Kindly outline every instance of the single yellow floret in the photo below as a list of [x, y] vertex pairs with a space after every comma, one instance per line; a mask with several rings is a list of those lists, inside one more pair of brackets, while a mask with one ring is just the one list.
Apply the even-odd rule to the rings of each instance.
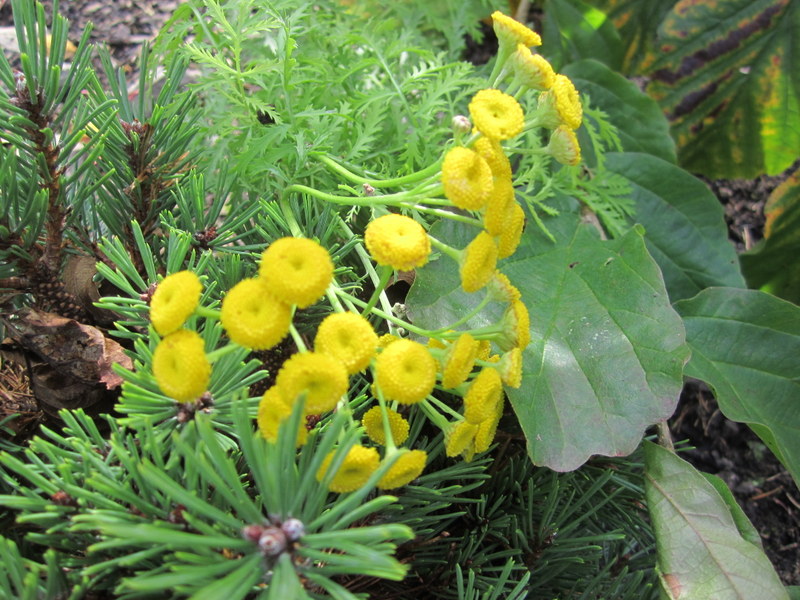
[[525, 305], [520, 301], [513, 301], [506, 311], [503, 318], [503, 327], [504, 333], [502, 339], [497, 340], [498, 344], [504, 351], [508, 351], [515, 347], [524, 350], [530, 341], [530, 319], [528, 311]]
[[468, 210], [478, 210], [482, 208], [493, 191], [493, 180], [492, 171], [488, 163], [477, 152], [461, 146], [450, 149], [445, 156], [442, 167], [442, 181], [445, 195], [456, 207]]
[[560, 163], [569, 166], [577, 166], [581, 160], [581, 152], [580, 145], [574, 130], [562, 124], [552, 132], [547, 148], [547, 152]]
[[206, 392], [211, 372], [211, 366], [205, 354], [204, 341], [200, 335], [193, 331], [181, 329], [164, 337], [156, 347], [153, 354], [152, 368], [158, 386], [165, 395], [178, 401], [183, 402], [196, 399]]
[[516, 204], [514, 188], [510, 179], [496, 179], [495, 184], [494, 191], [487, 204], [483, 214], [483, 224], [487, 232], [493, 236], [497, 236], [501, 235], [508, 225], [512, 218], [512, 212], [513, 204]]
[[506, 179], [510, 182], [512, 175], [512, 170], [510, 162], [498, 140], [482, 136], [477, 139], [473, 145], [473, 149], [486, 161], [490, 168], [495, 181], [499, 179]]
[[461, 256], [460, 271], [461, 284], [464, 291], [471, 293], [482, 289], [488, 282], [494, 273], [498, 256], [498, 248], [492, 236], [485, 231], [478, 234], [462, 252]]
[[427, 459], [427, 453], [422, 450], [412, 450], [401, 455], [378, 482], [377, 487], [385, 490], [398, 488], [406, 485], [415, 479], [420, 476], [425, 467]]
[[493, 29], [500, 43], [514, 47], [520, 43], [528, 47], [541, 45], [542, 41], [540, 36], [523, 24], [504, 14], [499, 11], [495, 11], [491, 16], [493, 23]]
[[[361, 421], [369, 438], [374, 442], [381, 445], [386, 445], [386, 440], [383, 417], [383, 412], [380, 406], [375, 406], [366, 412], [363, 416]], [[408, 438], [409, 430], [409, 422], [396, 411], [387, 408], [386, 413], [393, 441], [395, 445], [400, 445]]]
[[478, 425], [478, 429], [474, 437], [474, 451], [478, 453], [486, 451], [494, 440], [499, 422], [503, 414], [504, 402], [504, 398], [501, 397], [495, 408], [495, 412], [493, 416]]
[[280, 301], [303, 308], [310, 306], [321, 297], [332, 280], [333, 270], [333, 263], [327, 250], [315, 241], [305, 238], [284, 237], [275, 241], [263, 252], [259, 270], [259, 277], [263, 279], [269, 292]]
[[449, 427], [445, 434], [445, 448], [446, 456], [451, 457], [457, 456], [466, 450], [472, 445], [475, 436], [478, 430], [478, 426], [467, 421], [463, 420], [453, 424]]
[[304, 352], [295, 354], [286, 361], [277, 374], [276, 382], [289, 402], [294, 402], [302, 393], [306, 393], [304, 409], [305, 414], [318, 414], [332, 410], [343, 394], [347, 391], [348, 383], [348, 376], [344, 365], [335, 358], [318, 352]]
[[525, 224], [525, 214], [523, 209], [518, 203], [514, 202], [511, 206], [506, 224], [498, 239], [497, 245], [498, 249], [498, 259], [502, 259], [513, 255], [520, 243]]
[[522, 350], [519, 348], [513, 348], [508, 352], [504, 353], [499, 362], [498, 367], [502, 380], [504, 384], [514, 388], [519, 388], [522, 380]]
[[379, 354], [376, 360], [376, 382], [387, 399], [394, 400], [407, 404], [417, 403], [426, 398], [433, 390], [436, 380], [437, 366], [435, 360], [426, 347], [419, 343], [408, 339], [401, 339], [392, 343]]
[[334, 357], [341, 361], [349, 374], [354, 374], [366, 368], [376, 353], [378, 342], [378, 338], [372, 326], [367, 319], [359, 314], [351, 312], [331, 313], [321, 322], [316, 335], [314, 345], [315, 350]]
[[153, 326], [160, 336], [164, 336], [179, 329], [192, 314], [198, 306], [202, 290], [202, 285], [197, 275], [190, 271], [180, 271], [167, 276], [158, 285], [150, 301], [150, 318]]
[[401, 271], [408, 271], [424, 265], [427, 261], [431, 250], [430, 241], [424, 228], [412, 218], [397, 214], [387, 214], [376, 219], [368, 224], [364, 236], [365, 243], [370, 254], [379, 265], [388, 266]]
[[[280, 425], [292, 415], [292, 405], [287, 401], [279, 387], [273, 385], [263, 395], [259, 403], [257, 418], [258, 427], [262, 436], [270, 442], [277, 442]], [[297, 434], [297, 447], [301, 446], [306, 443], [308, 436], [305, 419], [301, 419]]]
[[220, 320], [230, 339], [239, 345], [256, 350], [263, 350], [271, 348], [278, 344], [288, 333], [292, 316], [291, 307], [273, 296], [261, 278], [241, 279], [223, 298]]
[[465, 381], [471, 372], [476, 360], [479, 347], [479, 343], [468, 333], [463, 333], [450, 347], [447, 352], [444, 364], [442, 378], [442, 387], [448, 389], [456, 387]]
[[467, 392], [464, 396], [464, 416], [467, 421], [477, 425], [491, 417], [496, 412], [496, 404], [501, 401], [503, 394], [502, 381], [500, 375], [494, 367], [487, 367], [482, 369], [478, 375], [472, 382]]
[[[328, 489], [333, 492], [342, 493], [354, 491], [363, 486], [380, 465], [380, 458], [376, 449], [364, 447], [360, 445], [354, 445], [348, 452], [344, 460], [328, 485]], [[327, 473], [336, 451], [332, 451], [325, 458], [316, 475], [317, 480], [321, 482]]]
[[528, 47], [519, 43], [515, 52], [511, 55], [510, 59], [516, 80], [520, 82], [523, 86], [539, 91], [550, 89], [554, 83], [556, 74], [548, 61], [540, 55], [532, 53]]
[[513, 97], [497, 89], [485, 89], [478, 92], [473, 98], [469, 105], [469, 111], [476, 128], [483, 135], [496, 140], [506, 140], [518, 135], [524, 127], [524, 113], [518, 101]]

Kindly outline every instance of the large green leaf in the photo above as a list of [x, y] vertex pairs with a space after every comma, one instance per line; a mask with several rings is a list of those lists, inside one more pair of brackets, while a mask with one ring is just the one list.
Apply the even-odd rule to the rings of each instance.
[[[646, 427], [673, 414], [682, 383], [682, 372], [688, 353], [681, 320], [671, 307], [657, 266], [648, 253], [640, 232], [635, 230], [616, 240], [602, 242], [593, 228], [579, 223], [575, 215], [565, 214], [546, 223], [559, 242], [553, 244], [532, 227], [527, 230], [519, 250], [500, 267], [520, 290], [530, 314], [532, 341], [523, 354], [524, 371], [521, 388], [507, 391], [525, 434], [533, 462], [563, 471], [577, 468], [593, 454], [626, 455], [635, 449]], [[447, 327], [478, 301], [481, 293], [469, 295], [459, 291], [458, 274], [451, 260], [439, 259], [419, 271], [408, 300], [415, 324], [428, 328]], [[433, 227], [433, 235], [461, 248], [475, 232], [449, 222]], [[468, 326], [481, 326], [503, 309], [500, 303]]]
[[800, 139], [800, 2], [793, 0], [680, 0], [659, 26], [658, 45], [661, 55], [651, 69], [652, 81], [647, 90], [660, 102], [673, 124], [673, 132], [678, 142], [680, 163], [692, 172], [701, 172], [711, 177], [752, 177], [761, 173], [778, 174], [796, 160]]
[[606, 168], [627, 178], [632, 186], [632, 194], [637, 206], [633, 220], [644, 225], [646, 232], [645, 240], [650, 252], [661, 267], [669, 294], [673, 301], [693, 296], [706, 287], [714, 286], [745, 287], [745, 282], [739, 270], [737, 256], [728, 239], [722, 208], [716, 198], [702, 182], [681, 168], [653, 156], [635, 153], [612, 153], [607, 155]]
[[670, 451], [650, 442], [645, 442], [645, 477], [646, 497], [656, 536], [658, 566], [663, 589], [667, 597], [674, 600], [751, 600], [755, 599], [788, 600], [789, 596], [760, 546], [742, 537], [730, 507], [710, 482], [693, 467]]
[[749, 424], [782, 461], [796, 481], [800, 485], [800, 307], [759, 291], [727, 288], [709, 288], [691, 299], [678, 302], [674, 306], [684, 318], [687, 339], [692, 349], [692, 358], [686, 369], [687, 375], [703, 380], [713, 388], [723, 414], [730, 419]]
[[651, 154], [673, 163], [677, 161], [675, 144], [670, 135], [668, 123], [657, 103], [641, 91], [635, 84], [596, 60], [588, 59], [569, 64], [562, 72], [571, 78], [580, 92], [588, 94], [592, 106], [601, 108], [617, 128], [623, 150], [630, 152], [642, 152]]
[[765, 238], [752, 250], [740, 256], [741, 265], [750, 287], [757, 288], [796, 303], [800, 303], [800, 263], [797, 259], [800, 254], [800, 167], [773, 191], [764, 208], [766, 217]]
[[550, 60], [556, 69], [560, 69], [564, 64], [586, 58], [596, 58], [615, 70], [621, 66], [622, 52], [622, 43], [616, 28], [603, 12], [593, 7], [588, 3], [581, 0], [548, 0], [545, 4], [542, 53]]

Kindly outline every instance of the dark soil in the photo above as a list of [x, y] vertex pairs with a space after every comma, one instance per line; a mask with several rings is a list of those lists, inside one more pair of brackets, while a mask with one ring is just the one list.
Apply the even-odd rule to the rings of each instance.
[[[729, 421], [720, 412], [708, 388], [700, 382], [689, 382], [685, 387], [677, 410], [669, 424], [675, 440], [687, 440], [695, 449], [683, 452], [684, 457], [703, 471], [719, 475], [726, 482], [761, 535], [765, 550], [786, 585], [800, 585], [800, 493], [789, 474], [747, 426]], [[88, 22], [94, 23], [91, 40], [109, 45], [115, 65], [135, 76], [136, 63], [142, 44], [153, 37], [181, 0], [117, 0], [113, 2], [89, 0], [61, 1], [61, 12], [70, 19], [70, 40], [76, 44]], [[750, 248], [761, 239], [764, 223], [763, 208], [768, 195], [783, 178], [779, 177], [760, 177], [753, 180], [706, 181], [724, 206], [731, 240], [740, 252]], [[23, 374], [7, 371], [0, 383], [0, 403], [6, 415], [8, 408], [23, 415], [16, 424], [24, 435], [37, 420], [38, 409], [21, 382]], [[496, 43], [490, 28], [486, 27], [483, 43], [468, 45], [466, 58], [480, 64], [493, 54]], [[0, 0], [0, 27], [12, 25], [10, 5]], [[52, 2], [44, 1], [49, 12]]]

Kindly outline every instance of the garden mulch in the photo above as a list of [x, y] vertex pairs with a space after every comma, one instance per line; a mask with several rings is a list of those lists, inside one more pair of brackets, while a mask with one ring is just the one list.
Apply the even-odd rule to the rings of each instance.
[[[676, 413], [668, 423], [676, 441], [684, 440], [694, 448], [681, 454], [701, 470], [718, 475], [729, 485], [738, 501], [761, 535], [765, 550], [786, 585], [800, 585], [800, 492], [787, 472], [747, 426], [727, 420], [721, 413], [708, 388], [700, 382], [691, 381], [686, 384]], [[142, 44], [152, 39], [182, 0], [117, 0], [113, 2], [89, 0], [61, 1], [61, 13], [70, 20], [70, 41], [77, 42], [88, 23], [94, 24], [90, 39], [109, 46], [114, 63], [126, 73], [131, 84], [135, 83], [137, 60]], [[764, 224], [763, 207], [768, 194], [781, 181], [781, 177], [760, 177], [753, 180], [705, 181], [724, 206], [731, 240], [740, 251], [751, 247], [761, 238]], [[0, 381], [0, 416], [18, 413], [25, 417], [17, 420], [23, 434], [32, 431], [40, 414], [31, 394], [24, 384], [25, 376], [21, 370], [4, 369]], [[491, 31], [487, 29], [486, 38], [482, 44], [469, 43], [467, 59], [482, 63], [494, 52]], [[13, 25], [10, 6], [5, 0], [0, 0], [0, 28]], [[45, 5], [49, 11], [52, 3], [46, 0]]]

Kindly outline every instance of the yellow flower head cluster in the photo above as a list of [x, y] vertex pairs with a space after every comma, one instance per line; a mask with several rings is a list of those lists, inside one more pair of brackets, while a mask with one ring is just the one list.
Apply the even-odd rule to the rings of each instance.
[[356, 313], [350, 312], [332, 313], [323, 320], [318, 328], [314, 344], [315, 350], [334, 357], [341, 361], [350, 375], [366, 369], [376, 352], [378, 343], [378, 338], [372, 326], [367, 319]]
[[506, 46], [515, 47], [520, 43], [527, 47], [540, 46], [542, 42], [541, 38], [538, 34], [519, 22], [499, 11], [495, 11], [491, 16], [492, 18], [494, 31], [500, 43]]
[[197, 308], [202, 290], [202, 285], [196, 274], [190, 271], [180, 271], [167, 276], [158, 285], [150, 301], [150, 319], [156, 331], [163, 336], [178, 330]]
[[571, 80], [562, 74], [557, 74], [551, 88], [539, 96], [538, 107], [539, 112], [546, 126], [553, 129], [562, 124], [574, 130], [581, 126], [582, 118], [582, 108], [579, 95]]
[[574, 130], [562, 124], [552, 132], [547, 149], [548, 153], [556, 159], [560, 163], [565, 165], [574, 166], [579, 165], [581, 158], [581, 152], [579, 143]]
[[442, 379], [442, 387], [447, 389], [454, 388], [464, 382], [471, 372], [477, 358], [479, 343], [468, 333], [463, 333], [454, 344], [451, 345], [447, 352], [443, 368]]
[[510, 350], [515, 347], [523, 349], [530, 343], [530, 318], [526, 306], [519, 300], [511, 303], [503, 317], [504, 335], [502, 340], [497, 343], [506, 351]]
[[512, 175], [512, 170], [510, 162], [498, 140], [483, 136], [481, 136], [474, 143], [473, 148], [488, 164], [495, 180], [510, 180]]
[[477, 424], [464, 420], [452, 424], [445, 434], [445, 456], [452, 457], [462, 455], [467, 462], [471, 461], [476, 453], [486, 452], [494, 439], [499, 422], [503, 414], [504, 404], [504, 399], [501, 393], [499, 401], [494, 404], [494, 411], [489, 417]]
[[489, 234], [493, 236], [500, 236], [508, 227], [508, 223], [512, 216], [512, 210], [513, 206], [516, 202], [514, 189], [510, 177], [495, 180], [494, 192], [488, 202], [483, 215], [483, 223], [484, 227]]
[[498, 256], [498, 247], [493, 237], [485, 231], [478, 234], [462, 252], [461, 258], [460, 273], [462, 287], [466, 292], [471, 293], [482, 289], [488, 282], [494, 273]]
[[551, 88], [555, 80], [556, 75], [552, 67], [548, 61], [540, 55], [532, 53], [530, 49], [523, 44], [518, 44], [516, 51], [511, 55], [510, 59], [515, 77], [522, 85], [535, 90], [546, 90]]
[[442, 167], [442, 181], [445, 195], [456, 207], [468, 210], [478, 210], [482, 208], [492, 193], [493, 186], [492, 171], [489, 164], [483, 159], [479, 153], [464, 147], [453, 147], [445, 156]]
[[[380, 462], [379, 454], [375, 448], [370, 448], [359, 445], [354, 445], [349, 450], [344, 460], [328, 485], [328, 489], [333, 492], [342, 493], [354, 491], [363, 486], [379, 466]], [[325, 458], [316, 475], [317, 481], [322, 481], [328, 472], [336, 451], [332, 451]]]
[[516, 250], [520, 242], [525, 223], [525, 216], [524, 211], [518, 203], [513, 202], [510, 207], [505, 226], [498, 239], [498, 258], [501, 259], [511, 256]]
[[401, 455], [378, 482], [377, 487], [385, 490], [398, 488], [406, 485], [421, 475], [427, 460], [427, 453], [422, 450], [412, 450]]
[[205, 354], [203, 337], [193, 331], [181, 329], [164, 337], [156, 347], [153, 356], [152, 368], [157, 384], [164, 394], [178, 401], [184, 402], [198, 398], [207, 390], [211, 372], [211, 366]]
[[376, 360], [376, 382], [387, 399], [394, 400], [406, 404], [412, 404], [422, 401], [432, 392], [436, 381], [437, 367], [435, 360], [426, 347], [419, 343], [408, 339], [400, 339], [387, 346], [378, 356]]
[[507, 140], [517, 135], [522, 131], [524, 124], [524, 112], [515, 98], [497, 89], [485, 89], [478, 92], [473, 98], [469, 105], [469, 112], [477, 130], [487, 137], [498, 140]]
[[333, 263], [327, 250], [315, 241], [305, 238], [286, 237], [276, 240], [263, 252], [258, 275], [265, 283], [269, 292], [277, 299], [289, 305], [296, 305], [300, 308], [308, 307], [321, 297], [332, 280], [333, 270]]
[[279, 387], [285, 398], [290, 402], [294, 402], [301, 394], [305, 394], [305, 401], [304, 410], [306, 414], [318, 414], [332, 410], [348, 388], [348, 376], [344, 365], [336, 359], [323, 353], [313, 352], [302, 352], [294, 355], [285, 362], [277, 374], [275, 385]]
[[510, 303], [521, 299], [521, 293], [510, 281], [506, 275], [496, 270], [489, 284], [489, 286], [494, 298], [498, 300]]
[[466, 450], [471, 445], [478, 430], [478, 425], [463, 420], [453, 424], [450, 427], [445, 433], [445, 450], [446, 456], [451, 457], [457, 456]]
[[[279, 387], [273, 386], [264, 393], [259, 403], [257, 418], [258, 427], [262, 436], [269, 441], [276, 442], [281, 424], [291, 416], [292, 410], [292, 405], [284, 396]], [[305, 420], [301, 419], [297, 434], [297, 445], [301, 446], [306, 443], [308, 436]]]
[[288, 334], [292, 313], [289, 305], [279, 300], [268, 291], [268, 287], [261, 278], [241, 279], [223, 298], [220, 320], [230, 339], [234, 342], [245, 347], [257, 350], [269, 349], [278, 344]]
[[502, 399], [503, 391], [501, 377], [497, 370], [492, 367], [483, 368], [472, 382], [467, 392], [464, 396], [464, 416], [467, 421], [477, 425], [491, 417], [496, 411], [495, 405]]
[[[383, 417], [383, 411], [380, 406], [374, 406], [364, 414], [361, 421], [369, 438], [374, 442], [381, 445], [386, 445], [386, 440]], [[392, 438], [395, 444], [400, 445], [408, 438], [409, 430], [409, 422], [396, 411], [387, 408], [386, 413]]]
[[519, 388], [521, 384], [522, 374], [522, 351], [520, 347], [515, 347], [508, 352], [504, 353], [499, 362], [498, 367], [502, 380], [504, 384], [514, 388]]
[[390, 266], [395, 269], [403, 271], [411, 270], [426, 264], [431, 250], [430, 241], [423, 227], [413, 219], [402, 215], [394, 214], [389, 214], [380, 217], [369, 223], [366, 229], [364, 237], [365, 243], [370, 254], [379, 265]]

